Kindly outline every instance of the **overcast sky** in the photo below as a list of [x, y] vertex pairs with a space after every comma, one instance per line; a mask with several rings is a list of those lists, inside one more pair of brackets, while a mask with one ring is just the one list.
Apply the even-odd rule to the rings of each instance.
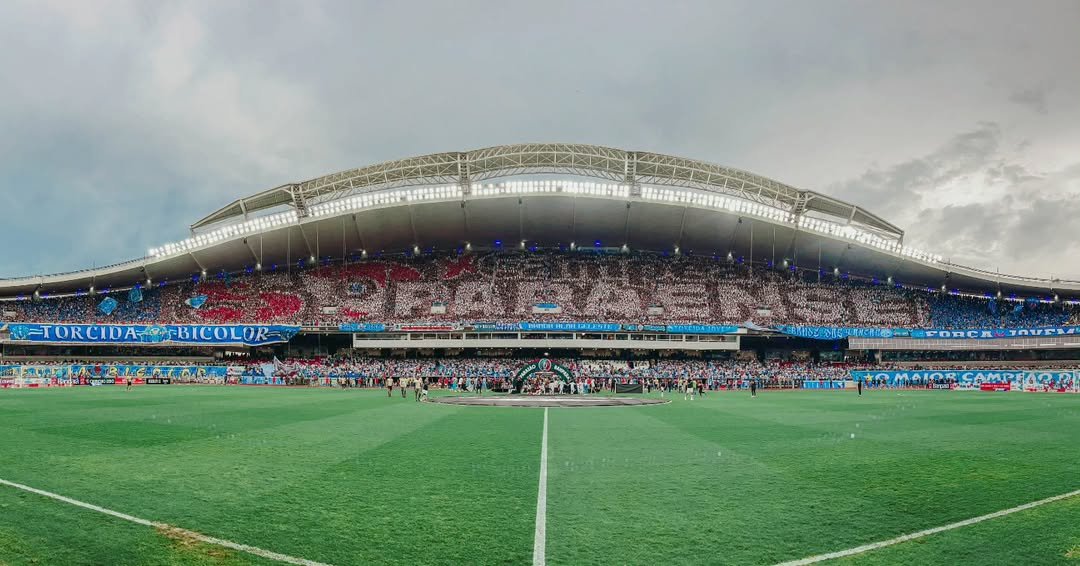
[[908, 242], [968, 265], [1020, 274], [1080, 278], [1080, 81], [1080, 1], [708, 2], [405, 2], [126, 2], [11, 0], [0, 4], [0, 205], [5, 242], [0, 259], [0, 277], [82, 269], [141, 256], [149, 247], [185, 237], [188, 224], [235, 198], [288, 182], [394, 158], [509, 143], [543, 141], [594, 143], [691, 157], [744, 169], [860, 204], [907, 230]]

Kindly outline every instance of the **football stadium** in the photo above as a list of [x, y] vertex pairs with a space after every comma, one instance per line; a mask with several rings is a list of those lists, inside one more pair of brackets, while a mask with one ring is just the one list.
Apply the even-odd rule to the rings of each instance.
[[0, 282], [0, 564], [1068, 564], [1080, 557], [1080, 282], [1001, 274], [910, 247], [888, 215], [748, 172], [690, 158], [597, 146], [555, 143], [509, 145], [404, 158], [285, 184], [236, 199], [192, 222], [183, 241], [146, 243], [146, 256], [114, 265]]

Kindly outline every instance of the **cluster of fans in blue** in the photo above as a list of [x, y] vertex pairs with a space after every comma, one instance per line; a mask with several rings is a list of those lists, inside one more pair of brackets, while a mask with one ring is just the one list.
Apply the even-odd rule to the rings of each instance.
[[1029, 300], [1024, 302], [1004, 301], [949, 295], [935, 295], [927, 300], [931, 309], [930, 316], [934, 328], [959, 329], [988, 328], [1047, 327], [1067, 325], [1074, 314], [1074, 309], [1060, 305]]
[[116, 293], [96, 300], [90, 296], [57, 298], [52, 298], [36, 301], [24, 301], [20, 303], [22, 312], [26, 321], [39, 321], [79, 323], [106, 318], [109, 322], [143, 324], [161, 322], [161, 292], [156, 290], [140, 291], [136, 297], [128, 292]]

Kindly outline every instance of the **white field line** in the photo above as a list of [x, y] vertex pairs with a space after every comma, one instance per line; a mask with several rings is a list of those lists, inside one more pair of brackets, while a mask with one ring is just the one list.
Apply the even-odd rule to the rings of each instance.
[[548, 461], [548, 408], [544, 408], [544, 415], [539, 481], [536, 514], [533, 557], [533, 566], [542, 566], [546, 565], [546, 510]]
[[1080, 489], [1070, 492], [1050, 497], [1003, 510], [953, 523], [908, 534], [882, 541], [868, 544], [848, 549], [781, 563], [776, 566], [801, 566], [863, 553], [921, 538], [938, 533], [971, 525], [1008, 515], [1079, 495]]
[[53, 499], [79, 507], [90, 510], [141, 525], [169, 530], [200, 541], [206, 543], [223, 547], [281, 562], [301, 566], [331, 566], [327, 564], [286, 555], [243, 544], [208, 536], [200, 533], [137, 517], [70, 498], [57, 494], [6, 480], [0, 478], [0, 484]]

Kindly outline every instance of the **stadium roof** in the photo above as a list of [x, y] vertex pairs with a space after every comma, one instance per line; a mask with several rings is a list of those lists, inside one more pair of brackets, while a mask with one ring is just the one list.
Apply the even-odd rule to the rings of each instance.
[[256, 266], [296, 267], [298, 261], [338, 259], [361, 253], [450, 250], [470, 244], [475, 248], [516, 247], [522, 242], [544, 248], [570, 245], [616, 247], [626, 245], [633, 249], [734, 256], [757, 262], [764, 261], [885, 278], [910, 285], [1045, 297], [1058, 292], [1065, 298], [1080, 297], [1080, 282], [1002, 275], [951, 263], [903, 244], [904, 231], [865, 209], [813, 191], [804, 190], [748, 172], [681, 157], [578, 144], [519, 144], [429, 155], [376, 164], [270, 189], [232, 202], [191, 224], [191, 238], [151, 249], [147, 256], [112, 266], [61, 274], [0, 280], [0, 297], [125, 287], [141, 282], [186, 279], [199, 272], [235, 271]]
[[299, 183], [282, 186], [237, 200], [208, 215], [191, 226], [195, 230], [276, 206], [289, 205], [299, 210], [316, 203], [338, 199], [358, 193], [420, 185], [457, 184], [465, 186], [478, 181], [512, 176], [546, 174], [564, 174], [601, 179], [630, 186], [648, 185], [681, 186], [737, 196], [793, 212], [812, 211], [842, 217], [878, 230], [902, 237], [902, 231], [881, 218], [858, 207], [813, 191], [803, 190], [751, 173], [696, 160], [660, 154], [622, 150], [603, 146], [555, 143], [504, 145], [464, 152], [447, 152], [386, 162], [331, 174]]

